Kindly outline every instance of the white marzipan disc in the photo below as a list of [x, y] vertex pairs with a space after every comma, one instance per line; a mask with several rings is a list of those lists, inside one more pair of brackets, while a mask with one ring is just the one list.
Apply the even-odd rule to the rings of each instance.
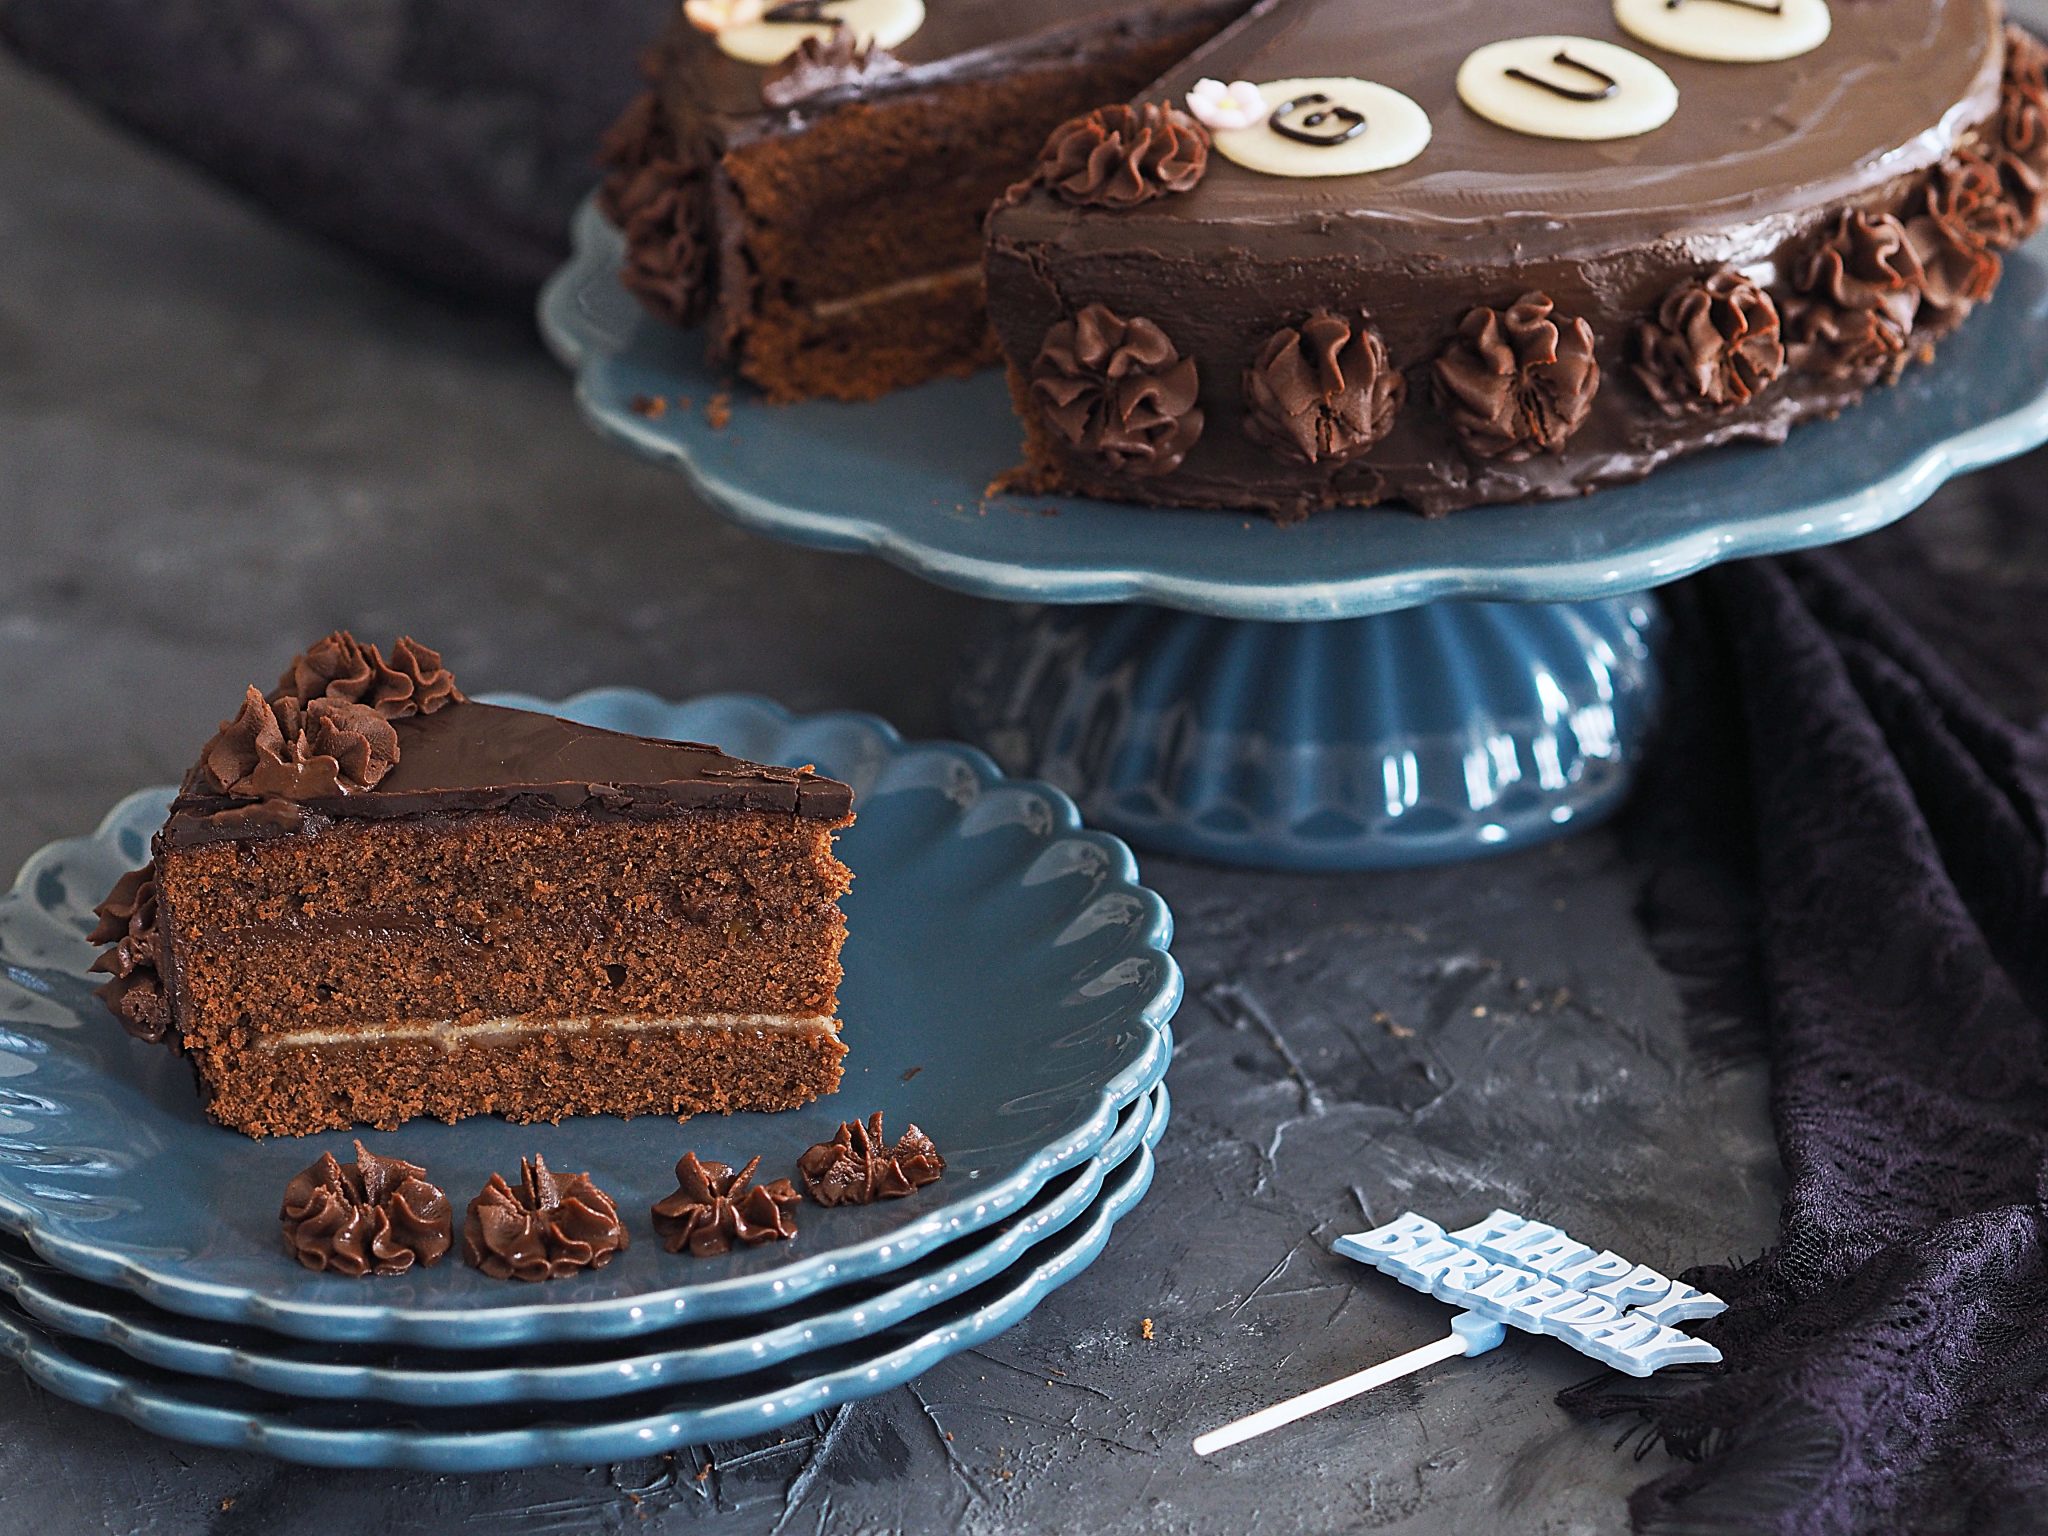
[[1831, 33], [1831, 14], [1827, 0], [1614, 0], [1614, 16], [1620, 27], [1642, 43], [1685, 57], [1714, 62], [1759, 63], [1790, 59], [1818, 48]]
[[[917, 32], [925, 20], [924, 0], [828, 0], [821, 11], [855, 33], [856, 47], [894, 48]], [[805, 37], [827, 40], [836, 29], [827, 24], [756, 22], [719, 29], [715, 36], [718, 47], [729, 56], [754, 65], [771, 66], [793, 53]]]
[[[1215, 131], [1214, 148], [1228, 159], [1257, 173], [1296, 178], [1343, 176], [1380, 171], [1406, 164], [1421, 154], [1431, 140], [1432, 128], [1427, 112], [1407, 96], [1381, 84], [1350, 77], [1288, 78], [1259, 83], [1258, 90], [1273, 110], [1267, 120], [1250, 127]], [[1306, 143], [1288, 136], [1287, 130], [1330, 142]]]
[[1536, 137], [1581, 141], [1627, 138], [1651, 132], [1668, 122], [1677, 108], [1678, 89], [1668, 75], [1654, 63], [1623, 47], [1596, 39], [1564, 35], [1541, 35], [1504, 40], [1475, 49], [1460, 66], [1456, 83], [1460, 99], [1475, 113], [1513, 131]]

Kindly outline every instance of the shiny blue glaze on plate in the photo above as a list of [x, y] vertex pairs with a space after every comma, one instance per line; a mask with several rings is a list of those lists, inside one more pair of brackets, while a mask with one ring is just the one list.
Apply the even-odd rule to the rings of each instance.
[[[453, 1261], [410, 1275], [354, 1280], [305, 1272], [281, 1253], [275, 1210], [285, 1182], [324, 1148], [346, 1151], [344, 1134], [256, 1142], [205, 1121], [182, 1061], [128, 1039], [91, 996], [90, 910], [120, 871], [140, 861], [168, 800], [165, 790], [130, 796], [93, 836], [55, 844], [33, 857], [0, 907], [0, 1222], [58, 1267], [190, 1315], [328, 1341], [402, 1341], [449, 1349], [620, 1337], [763, 1311], [892, 1270], [1021, 1209], [1048, 1180], [1096, 1155], [1127, 1106], [1164, 1076], [1182, 977], [1167, 952], [1172, 920], [1119, 840], [1083, 829], [1071, 800], [1043, 784], [1010, 780], [970, 747], [905, 743], [881, 720], [846, 713], [797, 718], [760, 699], [724, 695], [673, 705], [641, 692], [610, 690], [583, 695], [558, 709], [584, 721], [644, 734], [709, 740], [758, 760], [815, 765], [855, 785], [859, 818], [840, 846], [854, 872], [841, 1011], [851, 1052], [839, 1095], [780, 1115], [571, 1119], [557, 1126], [515, 1126], [489, 1117], [364, 1135], [366, 1146], [423, 1163], [461, 1207], [490, 1174], [538, 1151], [558, 1170], [590, 1170], [634, 1222], [638, 1240], [606, 1269], [535, 1287], [490, 1280]], [[947, 1177], [905, 1200], [812, 1213], [798, 1239], [704, 1261], [669, 1256], [647, 1237], [646, 1209], [674, 1188], [670, 1168], [682, 1153], [784, 1166], [850, 1114], [881, 1109], [891, 1125], [919, 1122], [947, 1154]]]
[[877, 1394], [912, 1378], [948, 1356], [987, 1341], [1025, 1316], [1052, 1290], [1076, 1277], [1102, 1251], [1115, 1224], [1144, 1194], [1153, 1176], [1153, 1149], [1145, 1144], [1105, 1181], [1104, 1189], [1083, 1217], [1002, 1275], [862, 1341], [738, 1378], [662, 1388], [598, 1402], [424, 1409], [287, 1398], [138, 1365], [108, 1347], [54, 1333], [0, 1300], [0, 1349], [49, 1391], [173, 1438], [321, 1465], [470, 1473], [555, 1463], [594, 1464], [658, 1454], [682, 1445], [757, 1435], [841, 1403]]
[[[711, 428], [702, 406], [728, 383], [705, 360], [704, 338], [651, 320], [617, 282], [620, 238], [589, 205], [574, 222], [575, 253], [542, 294], [540, 328], [576, 378], [578, 403], [598, 430], [686, 473], [711, 503], [742, 525], [804, 545], [872, 553], [939, 583], [981, 596], [1049, 603], [1143, 602], [1229, 618], [1294, 621], [1379, 614], [1445, 598], [1571, 601], [1636, 593], [1725, 560], [1829, 543], [1868, 532], [1910, 512], [1948, 478], [2048, 441], [2048, 237], [2009, 255], [2000, 292], [1943, 345], [1938, 358], [1834, 421], [1797, 427], [1785, 448], [1750, 446], [1706, 452], [1667, 466], [1646, 480], [1570, 501], [1474, 509], [1429, 521], [1400, 510], [1322, 513], [1293, 528], [1217, 511], [1138, 508], [1067, 498], [983, 496], [990, 478], [1018, 460], [1020, 435], [1000, 372], [922, 386], [873, 403], [770, 406], [735, 388], [729, 426]], [[634, 399], [688, 397], [692, 405], [651, 418], [633, 411]]]
[[[901, 1269], [770, 1312], [624, 1340], [608, 1349], [591, 1341], [520, 1345], [507, 1354], [297, 1341], [253, 1329], [184, 1318], [157, 1309], [131, 1293], [81, 1280], [22, 1254], [18, 1242], [0, 1238], [0, 1290], [32, 1318], [55, 1331], [109, 1345], [144, 1364], [284, 1395], [440, 1407], [616, 1397], [655, 1386], [743, 1375], [807, 1354], [860, 1340], [993, 1277], [1035, 1251], [1088, 1211], [1108, 1178], [1144, 1143], [1155, 1145], [1170, 1113], [1165, 1084], [1126, 1108], [1114, 1134], [1094, 1158], [1056, 1177], [1024, 1208], [996, 1226], [938, 1249]], [[815, 1210], [808, 1205], [797, 1211], [801, 1223]]]

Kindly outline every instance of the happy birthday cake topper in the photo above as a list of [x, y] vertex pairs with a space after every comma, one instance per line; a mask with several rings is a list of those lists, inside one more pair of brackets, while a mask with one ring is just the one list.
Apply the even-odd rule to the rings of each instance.
[[1508, 1326], [1548, 1336], [1631, 1375], [1646, 1376], [1669, 1365], [1719, 1362], [1720, 1350], [1671, 1326], [1676, 1322], [1711, 1317], [1725, 1310], [1726, 1302], [1609, 1250], [1596, 1250], [1555, 1227], [1499, 1208], [1477, 1224], [1453, 1232], [1411, 1211], [1372, 1231], [1340, 1236], [1333, 1251], [1371, 1265], [1412, 1287], [1462, 1307], [1447, 1338], [1279, 1404], [1195, 1439], [1193, 1450], [1206, 1456], [1446, 1359], [1481, 1354], [1503, 1343]]

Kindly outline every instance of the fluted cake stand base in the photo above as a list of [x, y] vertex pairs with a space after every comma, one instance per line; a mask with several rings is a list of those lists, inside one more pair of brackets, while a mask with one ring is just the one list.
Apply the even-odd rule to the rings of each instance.
[[1241, 622], [1142, 606], [1016, 609], [976, 654], [955, 699], [962, 729], [1008, 770], [1047, 779], [1075, 798], [1089, 821], [1149, 849], [1242, 866], [1321, 871], [1409, 867], [1530, 845], [1609, 815], [1623, 800], [1659, 701], [1656, 602], [1647, 595], [1565, 604], [1451, 602], [1324, 624]]

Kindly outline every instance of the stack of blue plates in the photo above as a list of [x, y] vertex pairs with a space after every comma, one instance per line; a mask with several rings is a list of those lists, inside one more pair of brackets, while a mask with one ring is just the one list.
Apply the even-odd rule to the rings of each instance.
[[[1181, 995], [1168, 914], [1117, 840], [1081, 829], [1072, 803], [1044, 785], [1006, 780], [983, 756], [957, 745], [907, 745], [880, 720], [844, 714], [797, 719], [756, 698], [714, 697], [674, 706], [645, 694], [606, 690], [548, 709], [640, 735], [706, 740], [760, 761], [812, 764], [855, 785], [859, 818], [840, 846], [855, 875], [841, 1004], [850, 1051], [845, 1085], [831, 1101], [777, 1116], [571, 1120], [550, 1128], [484, 1119], [365, 1135], [366, 1147], [423, 1164], [457, 1204], [536, 1151], [557, 1171], [586, 1171], [617, 1199], [634, 1241], [608, 1268], [535, 1287], [491, 1280], [453, 1260], [401, 1277], [348, 1279], [305, 1272], [284, 1254], [276, 1214], [284, 1184], [323, 1149], [350, 1156], [347, 1135], [257, 1143], [204, 1120], [182, 1061], [129, 1040], [91, 997], [90, 908], [144, 853], [169, 792], [147, 791], [118, 805], [95, 835], [44, 849], [0, 904], [0, 1347], [50, 1390], [178, 1438], [323, 1464], [476, 1471], [549, 1462], [597, 1462], [763, 1432], [828, 1406], [884, 1390], [1009, 1326], [1092, 1261], [1151, 1182], [1153, 1149], [1167, 1122], [1168, 1021]], [[917, 1122], [945, 1152], [945, 1178], [905, 1199], [840, 1209], [798, 1206], [798, 1238], [711, 1259], [666, 1254], [647, 1221], [684, 1150], [737, 1164], [760, 1152], [771, 1178], [846, 1118], [879, 1110], [893, 1129]]]

